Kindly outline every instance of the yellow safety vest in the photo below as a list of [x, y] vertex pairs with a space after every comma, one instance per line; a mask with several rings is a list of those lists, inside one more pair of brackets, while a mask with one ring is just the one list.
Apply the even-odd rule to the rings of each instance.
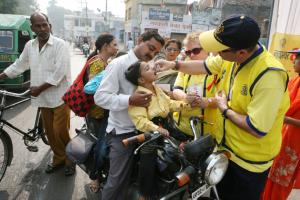
[[[289, 96], [287, 90], [286, 90], [278, 113], [271, 129], [266, 135], [260, 138], [257, 138], [248, 133], [234, 124], [228, 119], [223, 118], [219, 111], [218, 119], [218, 123], [223, 128], [218, 130], [217, 139], [221, 149], [228, 151], [230, 154], [230, 159], [241, 167], [253, 172], [263, 172], [271, 166], [273, 158], [278, 154], [281, 144], [281, 130], [285, 113], [289, 106]], [[259, 79], [271, 70], [286, 74], [286, 87], [288, 82], [288, 76], [282, 64], [278, 61], [268, 52], [262, 47], [261, 47], [246, 64], [242, 65], [237, 68], [233, 62], [223, 61], [222, 66], [222, 70], [221, 81], [219, 87], [225, 90], [228, 100], [229, 107], [236, 112], [243, 115], [247, 115], [247, 107], [250, 103], [254, 88]]]
[[[215, 131], [216, 127], [215, 122], [216, 118], [217, 110], [216, 108], [209, 108], [203, 109], [199, 108], [195, 108], [190, 110], [183, 110], [179, 112], [174, 112], [173, 117], [179, 129], [185, 133], [189, 135], [193, 136], [191, 128], [189, 122], [189, 118], [192, 116], [204, 116], [204, 121], [209, 122], [215, 125], [205, 124], [200, 124], [200, 132], [204, 135], [209, 133], [214, 136]], [[191, 75], [185, 74], [183, 78], [183, 85], [179, 85], [173, 89], [182, 89], [186, 93], [189, 86], [198, 84], [203, 86], [203, 90], [202, 97], [213, 97], [217, 91], [217, 86], [219, 79], [217, 75]]]

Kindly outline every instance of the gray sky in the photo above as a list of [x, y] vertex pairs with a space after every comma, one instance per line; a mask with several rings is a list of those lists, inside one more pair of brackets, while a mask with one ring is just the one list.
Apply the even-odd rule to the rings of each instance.
[[[122, 17], [126, 16], [125, 15], [125, 7], [124, 0], [107, 0], [108, 7], [108, 11], [111, 11], [114, 15]], [[57, 5], [64, 7], [71, 10], [81, 10], [81, 3], [82, 1], [82, 6], [85, 7], [85, 0], [55, 0], [57, 1]], [[86, 0], [88, 8], [91, 9], [96, 10], [98, 7], [101, 11], [105, 11], [105, 0]], [[48, 0], [37, 0], [38, 4], [39, 4], [42, 11], [42, 12], [46, 12], [46, 9], [48, 5]], [[188, 0], [189, 4], [195, 0]]]

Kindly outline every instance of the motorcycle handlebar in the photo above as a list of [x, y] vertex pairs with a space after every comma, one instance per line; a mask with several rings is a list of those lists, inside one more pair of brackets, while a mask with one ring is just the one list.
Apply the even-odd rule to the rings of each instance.
[[141, 134], [127, 138], [122, 140], [123, 145], [126, 147], [128, 147], [129, 146], [137, 143], [140, 142], [140, 143], [145, 141], [151, 138], [151, 133], [145, 133]]

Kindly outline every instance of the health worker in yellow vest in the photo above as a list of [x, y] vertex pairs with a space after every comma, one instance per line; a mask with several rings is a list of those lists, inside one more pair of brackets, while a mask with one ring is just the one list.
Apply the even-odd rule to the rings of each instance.
[[[201, 134], [212, 133], [213, 135], [215, 126], [210, 125], [215, 123], [215, 114], [217, 110], [214, 101], [214, 97], [217, 90], [218, 75], [199, 74], [201, 75], [192, 75], [180, 72], [179, 71], [174, 85], [173, 96], [176, 100], [189, 100], [190, 96], [194, 96], [194, 95], [203, 97], [201, 102], [199, 102], [193, 109], [189, 110], [183, 110], [179, 112], [174, 112], [173, 117], [178, 127], [188, 138], [193, 137], [192, 128], [191, 130], [189, 119], [193, 116], [203, 117], [205, 122], [210, 122], [205, 124], [201, 124]], [[192, 32], [187, 35], [183, 42], [185, 47], [185, 53], [187, 56], [187, 60], [203, 60], [207, 58], [209, 54], [202, 48], [200, 44], [199, 39], [200, 32]]]
[[220, 90], [215, 96], [219, 111], [217, 117], [217, 122], [221, 128], [217, 132], [217, 141], [220, 149], [227, 151], [230, 160], [227, 172], [221, 182], [217, 185], [217, 189], [222, 200], [259, 200], [262, 191], [268, 174], [269, 169], [280, 148], [281, 142], [281, 132], [284, 116], [289, 106], [289, 96], [287, 90], [288, 75], [285, 69], [279, 61], [265, 49], [265, 47], [258, 43], [260, 35], [260, 30], [256, 21], [249, 17], [241, 15], [236, 15], [225, 20], [214, 30], [201, 33], [199, 37], [200, 43], [204, 50], [211, 52], [216, 52], [220, 55], [213, 57], [209, 57], [204, 61], [171, 62], [162, 60], [156, 62], [157, 66], [162, 70], [173, 68], [185, 73], [194, 74], [220, 74], [221, 79], [218, 86]]

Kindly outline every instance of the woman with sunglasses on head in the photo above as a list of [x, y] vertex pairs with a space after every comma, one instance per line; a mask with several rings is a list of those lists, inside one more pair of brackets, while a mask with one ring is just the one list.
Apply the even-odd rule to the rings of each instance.
[[165, 59], [169, 61], [173, 61], [176, 60], [176, 59], [180, 52], [182, 47], [182, 43], [179, 40], [173, 39], [167, 41], [164, 47], [165, 55]]
[[[192, 104], [200, 106], [188, 111], [184, 111], [174, 113], [173, 117], [178, 127], [181, 131], [185, 133], [183, 140], [191, 139], [193, 136], [192, 130], [190, 126], [189, 120], [191, 116], [204, 116], [204, 121], [214, 123], [214, 116], [216, 111], [214, 101], [214, 96], [216, 91], [217, 91], [216, 87], [218, 82], [218, 76], [200, 75], [193, 75], [185, 74], [179, 71], [176, 81], [175, 80], [173, 95], [176, 100], [185, 100]], [[199, 38], [200, 32], [196, 33], [191, 33], [187, 35], [183, 42], [185, 45], [185, 53], [188, 60], [203, 60], [208, 57], [209, 53], [203, 50], [199, 42]], [[213, 130], [214, 126], [203, 124], [201, 126], [201, 133], [209, 133], [213, 134]], [[201, 96], [201, 102], [194, 101], [196, 96]]]
[[[169, 61], [175, 61], [180, 52], [182, 47], [182, 43], [178, 40], [175, 39], [171, 39], [166, 42], [166, 43], [163, 50], [164, 52], [165, 59]], [[178, 72], [174, 70], [168, 70], [158, 74], [158, 78], [156, 82], [156, 83], [161, 84], [170, 84], [170, 90], [173, 90], [173, 86], [175, 82]]]

